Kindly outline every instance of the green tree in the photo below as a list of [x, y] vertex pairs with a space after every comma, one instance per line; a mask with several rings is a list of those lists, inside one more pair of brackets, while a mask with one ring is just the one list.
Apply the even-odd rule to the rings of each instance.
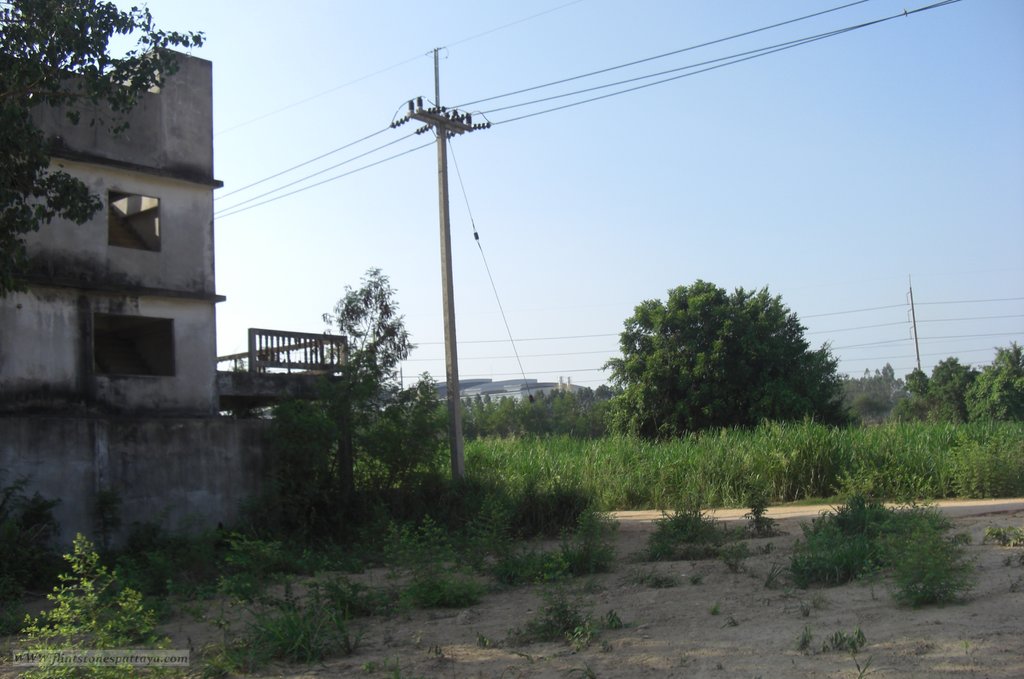
[[997, 348], [997, 354], [992, 364], [984, 368], [967, 391], [966, 402], [970, 420], [1024, 421], [1024, 353], [1020, 344], [1014, 342], [1007, 348]]
[[348, 338], [348, 354], [340, 375], [325, 386], [325, 399], [331, 419], [336, 423], [338, 434], [336, 466], [343, 498], [350, 498], [355, 488], [355, 464], [358, 453], [375, 458], [388, 469], [392, 482], [416, 466], [415, 462], [437, 450], [441, 437], [436, 428], [435, 392], [432, 383], [404, 392], [397, 376], [397, 368], [414, 347], [407, 331], [388, 277], [375, 267], [364, 275], [358, 290], [346, 285], [346, 293], [337, 303], [333, 313], [325, 314], [323, 319]]
[[833, 424], [844, 420], [837, 364], [827, 347], [811, 351], [797, 316], [765, 288], [755, 292], [738, 289], [731, 294], [709, 282], [699, 281], [690, 286], [681, 286], [669, 291], [667, 301], [647, 300], [636, 307], [619, 339], [622, 357], [609, 360], [613, 382], [624, 389], [617, 399], [612, 422], [617, 429], [650, 438], [664, 438], [713, 427], [752, 426], [764, 420], [791, 420], [809, 417]]
[[906, 377], [906, 384], [911, 396], [897, 404], [891, 416], [899, 420], [925, 420], [951, 422], [968, 422], [966, 395], [979, 373], [968, 365], [962, 365], [956, 357], [950, 357], [936, 364], [930, 377], [917, 368]]
[[[0, 3], [0, 296], [20, 288], [19, 278], [27, 262], [24, 236], [59, 217], [81, 225], [99, 211], [103, 203], [81, 181], [62, 171], [50, 170], [49, 142], [33, 120], [32, 109], [41, 106], [61, 107], [71, 123], [78, 124], [85, 112], [90, 125], [106, 125], [116, 134], [127, 127], [124, 117], [138, 102], [141, 95], [178, 70], [174, 54], [166, 48], [175, 46], [187, 48], [203, 44], [203, 34], [158, 31], [147, 8], [120, 11], [113, 2], [90, 0], [8, 0]], [[113, 36], [136, 36], [135, 46], [120, 57], [111, 54], [110, 43]], [[104, 104], [110, 115], [108, 121], [95, 117], [96, 104]]]
[[903, 380], [895, 377], [894, 369], [888, 363], [880, 370], [875, 370], [873, 375], [867, 369], [861, 378], [843, 378], [843, 394], [844, 404], [861, 423], [876, 424], [885, 420], [899, 401], [908, 397], [909, 393]]

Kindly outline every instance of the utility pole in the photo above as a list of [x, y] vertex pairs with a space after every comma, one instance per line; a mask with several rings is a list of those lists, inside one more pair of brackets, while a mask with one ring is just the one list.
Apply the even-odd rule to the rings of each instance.
[[915, 346], [917, 369], [921, 371], [921, 366], [916, 318], [911, 278], [908, 274], [909, 298], [913, 331]]
[[424, 109], [422, 97], [408, 102], [408, 111], [405, 117], [392, 123], [391, 127], [397, 127], [413, 119], [426, 123], [416, 133], [421, 134], [431, 129], [435, 131], [437, 143], [440, 233], [447, 397], [449, 420], [448, 430], [450, 443], [452, 476], [457, 479], [465, 477], [465, 466], [461, 414], [451, 248], [449, 200], [447, 165], [447, 139], [454, 135], [490, 127], [490, 123], [473, 124], [471, 115], [443, 108], [440, 103], [438, 49], [434, 49], [435, 97], [434, 107]]

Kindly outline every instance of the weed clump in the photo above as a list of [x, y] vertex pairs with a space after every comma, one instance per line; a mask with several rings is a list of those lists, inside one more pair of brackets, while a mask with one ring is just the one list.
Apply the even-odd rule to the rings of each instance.
[[647, 548], [640, 554], [645, 561], [693, 560], [716, 558], [719, 554], [719, 548], [729, 539], [729, 534], [719, 526], [717, 521], [704, 513], [697, 507], [674, 511], [671, 515], [666, 514], [656, 522], [655, 530], [648, 539]]
[[790, 564], [790, 572], [796, 585], [805, 588], [811, 584], [837, 585], [885, 569], [893, 569], [897, 600], [912, 605], [957, 601], [971, 586], [972, 566], [965, 558], [962, 541], [943, 537], [951, 524], [934, 509], [914, 508], [899, 511], [887, 508], [881, 502], [854, 495], [846, 505], [803, 526], [804, 539], [796, 543]]

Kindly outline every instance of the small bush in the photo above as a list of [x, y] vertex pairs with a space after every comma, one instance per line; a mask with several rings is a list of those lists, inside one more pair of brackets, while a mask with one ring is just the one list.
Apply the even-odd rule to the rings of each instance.
[[331, 606], [342, 612], [346, 618], [369, 616], [388, 612], [394, 604], [392, 597], [383, 591], [352, 582], [347, 578], [340, 576], [328, 580], [322, 584], [323, 599]]
[[542, 641], [566, 641], [578, 650], [589, 645], [596, 633], [591, 616], [582, 612], [578, 602], [571, 601], [564, 590], [557, 589], [544, 594], [545, 603], [534, 618], [527, 622], [524, 627], [510, 630], [509, 637], [513, 644], [527, 644]]
[[393, 566], [395, 576], [406, 572], [411, 578], [400, 598], [406, 604], [416, 608], [454, 608], [470, 606], [478, 602], [484, 591], [483, 586], [473, 580], [455, 574], [456, 555], [445, 530], [427, 516], [418, 528], [391, 526], [386, 557]]
[[265, 599], [259, 608], [251, 609], [251, 619], [244, 634], [240, 638], [226, 639], [225, 644], [206, 649], [204, 656], [204, 676], [222, 677], [234, 673], [250, 673], [258, 671], [273, 661], [308, 664], [320, 661], [332, 656], [347, 656], [353, 654], [360, 639], [349, 631], [346, 614], [322, 593], [318, 585], [314, 584], [310, 588], [304, 601], [294, 596], [290, 588], [286, 586], [284, 598], [279, 600]]
[[[0, 485], [0, 603], [17, 600], [24, 590], [51, 586], [61, 568], [61, 558], [52, 547], [58, 526], [52, 512], [60, 501], [44, 499], [39, 493], [25, 494], [28, 478], [20, 478], [7, 485]], [[0, 469], [0, 482], [5, 475]]]
[[715, 558], [718, 554], [719, 548], [727, 539], [727, 533], [718, 526], [718, 522], [701, 512], [699, 508], [678, 510], [670, 515], [665, 515], [657, 521], [655, 530], [648, 539], [647, 547], [642, 556], [647, 561], [697, 559]]
[[614, 548], [609, 541], [609, 537], [615, 530], [617, 526], [608, 516], [591, 511], [587, 511], [579, 517], [576, 532], [570, 536], [563, 537], [560, 552], [569, 573], [574, 576], [587, 575], [606, 572], [612, 567], [615, 555]]
[[571, 530], [577, 526], [581, 517], [591, 504], [591, 499], [585, 492], [577, 488], [558, 485], [542, 491], [536, 483], [531, 481], [523, 490], [514, 497], [514, 505], [510, 521], [512, 533], [521, 538], [528, 538], [540, 536], [551, 537], [557, 536], [565, 530]]
[[[131, 588], [121, 587], [116, 575], [102, 565], [92, 543], [79, 533], [74, 540], [72, 554], [65, 556], [71, 572], [59, 576], [59, 584], [47, 598], [53, 604], [53, 608], [26, 622], [21, 643], [26, 651], [37, 652], [71, 648], [89, 650], [130, 648], [137, 646], [149, 648], [166, 648], [168, 640], [155, 634], [156, 616], [143, 606], [141, 594]], [[32, 679], [67, 676], [67, 667], [45, 663], [23, 675]], [[107, 677], [131, 677], [137, 672], [130, 666], [94, 668], [92, 676]]]
[[938, 532], [931, 530], [920, 530], [910, 535], [909, 539], [895, 538], [898, 543], [892, 545], [893, 552], [899, 555], [893, 561], [896, 598], [902, 603], [914, 606], [937, 603], [948, 603], [960, 600], [965, 593], [971, 589], [973, 582], [973, 568], [971, 563], [965, 559], [963, 546], [946, 539]]

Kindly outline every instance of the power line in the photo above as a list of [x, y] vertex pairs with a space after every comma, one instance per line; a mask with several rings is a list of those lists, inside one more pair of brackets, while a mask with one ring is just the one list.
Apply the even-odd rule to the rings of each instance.
[[[215, 212], [215, 217], [220, 215], [224, 212], [231, 212], [243, 206], [267, 196], [268, 196], [312, 178], [323, 174], [329, 171], [345, 165], [384, 149], [394, 145], [415, 135], [415, 133], [409, 134], [387, 143], [353, 157], [320, 170], [263, 193], [247, 199], [233, 205], [223, 208], [221, 212]], [[311, 188], [321, 184], [315, 184], [305, 188]], [[292, 195], [299, 191], [295, 191], [284, 195]], [[399, 156], [392, 156], [389, 160]]]
[[[933, 4], [880, 19], [784, 43], [777, 45], [705, 62], [701, 64], [716, 64], [704, 69], [626, 89], [552, 108], [501, 121], [493, 124], [502, 124], [540, 115], [570, 107], [584, 104], [669, 82], [751, 59], [841, 34], [901, 17], [954, 3], [961, 0], [945, 0]], [[321, 185], [349, 175], [355, 172], [344, 173], [330, 178], [323, 182], [319, 182], [268, 200], [249, 205], [248, 204], [319, 175], [387, 147], [402, 140], [400, 139], [330, 167], [284, 185], [226, 208], [215, 216], [222, 217], [227, 217], [242, 211], [267, 204], [274, 201]], [[667, 73], [694, 68], [698, 64], [633, 79], [586, 89], [530, 102], [521, 103], [513, 106], [524, 106], [538, 103], [555, 98], [571, 96], [624, 83], [655, 77]], [[712, 44], [754, 33], [795, 22], [865, 2], [870, 0], [860, 0], [860, 2], [849, 3], [824, 11], [761, 28], [706, 43], [705, 45]], [[274, 178], [315, 161], [340, 149], [336, 149], [320, 156], [241, 188], [231, 193], [236, 193]], [[666, 54], [648, 58], [632, 63], [641, 63], [673, 54], [698, 48], [704, 45], [697, 45]], [[621, 68], [633, 64], [626, 64], [619, 66], [563, 80], [569, 81]], [[397, 154], [378, 162], [359, 168], [356, 172], [369, 168], [386, 161], [394, 159], [419, 148], [423, 148], [427, 145], [403, 153]], [[381, 133], [378, 132], [351, 143], [341, 148], [346, 148]], [[498, 96], [472, 103], [509, 96], [509, 94]], [[723, 63], [715, 63], [724, 59], [734, 59]], [[538, 87], [546, 87], [556, 83], [549, 83]], [[220, 197], [226, 197], [232, 194], [225, 194]]]
[[645, 58], [538, 85], [529, 87], [460, 104], [457, 108], [466, 108], [470, 106], [513, 96], [598, 75], [649, 62], [690, 51], [776, 28], [847, 8], [870, 1], [871, 0], [860, 0], [854, 2], [793, 19], [713, 40]]
[[220, 219], [233, 216], [242, 212], [274, 202], [283, 198], [297, 194], [368, 169], [389, 161], [425, 148], [434, 144], [434, 142], [427, 142], [426, 144], [418, 146], [355, 169], [281, 195], [270, 198], [264, 201], [236, 209], [237, 205], [225, 209], [225, 213], [216, 213], [216, 217]]
[[387, 131], [392, 128], [388, 127], [326, 152], [322, 154], [264, 178], [223, 194], [214, 197], [214, 201], [222, 199], [241, 192], [270, 180], [278, 177], [344, 150], [364, 141], [366, 141]]
[[[598, 355], [615, 353], [619, 349], [611, 349], [599, 351], [561, 352], [529, 355], [527, 354], [517, 355], [522, 358], [533, 358], [556, 357], [588, 355]], [[473, 357], [460, 356], [460, 361], [475, 360], [506, 360], [516, 358], [516, 355], [506, 355], [504, 356], [471, 356]], [[443, 357], [436, 358], [415, 358], [405, 359], [405, 362], [433, 362], [444, 361]]]
[[[959, 0], [944, 0], [937, 3], [912, 10], [906, 10], [902, 13], [812, 36], [751, 52], [746, 52], [703, 63], [711, 63], [731, 59], [699, 70], [590, 98], [499, 121], [493, 121], [494, 126], [522, 120], [598, 101], [662, 84], [776, 53], [896, 19], [961, 1]], [[586, 89], [515, 105], [525, 106], [564, 97], [572, 96], [603, 88], [658, 76], [660, 73], [640, 77], [625, 81]], [[694, 68], [700, 64], [664, 72], [665, 73]], [[509, 106], [484, 112], [485, 114], [513, 107]]]
[[[505, 313], [492, 275], [476, 228], [464, 183], [461, 174], [454, 151], [454, 146], [449, 144], [459, 183], [463, 194], [472, 227], [474, 239], [477, 245], [501, 315], [516, 360], [525, 382], [526, 375], [514, 341], [510, 327]], [[528, 395], [531, 401], [534, 399], [527, 386]]]
[[[213, 135], [217, 136], [241, 128], [299, 106], [355, 84], [395, 69], [429, 55], [430, 51], [411, 57], [363, 76], [358, 77], [334, 87], [291, 103], [253, 118], [220, 130]], [[584, 0], [574, 0], [567, 3], [497, 27], [456, 41], [447, 45], [450, 47], [468, 42], [504, 29], [556, 11], [583, 1]]]
[[1015, 297], [1011, 298], [998, 298], [994, 299], [972, 300], [941, 301], [933, 302], [917, 302], [918, 305], [935, 305], [958, 304], [971, 304], [988, 303], [1003, 302], [1020, 301], [1024, 300], [1024, 297]]

